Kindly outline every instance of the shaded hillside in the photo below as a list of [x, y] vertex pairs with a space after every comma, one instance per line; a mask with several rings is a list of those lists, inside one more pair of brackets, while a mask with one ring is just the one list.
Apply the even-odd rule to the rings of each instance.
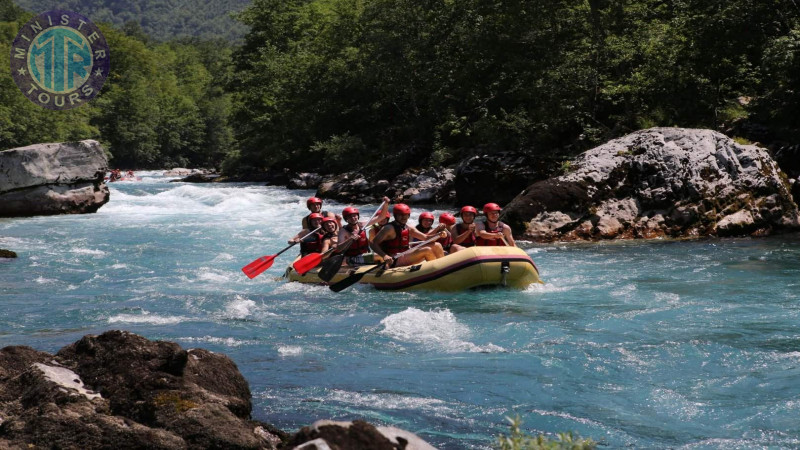
[[213, 39], [224, 38], [228, 40], [238, 40], [248, 31], [244, 25], [231, 18], [231, 13], [240, 11], [250, 4], [250, 0], [233, 0], [225, 1], [203, 0], [48, 0], [16, 0], [17, 4], [27, 10], [36, 13], [54, 9], [64, 9], [81, 13], [95, 22], [105, 22], [120, 26], [135, 22], [147, 36], [160, 41], [176, 38], [193, 37], [204, 39]]

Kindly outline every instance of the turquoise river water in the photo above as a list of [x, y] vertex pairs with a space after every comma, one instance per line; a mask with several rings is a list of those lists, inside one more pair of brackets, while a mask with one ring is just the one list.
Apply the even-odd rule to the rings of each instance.
[[0, 247], [17, 251], [19, 259], [0, 261], [0, 346], [26, 345], [52, 353], [86, 335], [122, 328], [152, 339], [173, 340], [186, 348], [201, 347], [230, 355], [251, 385], [254, 403], [253, 417], [291, 431], [318, 419], [359, 420], [404, 427], [441, 449], [492, 449], [498, 434], [509, 431], [505, 417], [519, 415], [526, 433], [572, 432], [599, 441], [601, 448], [800, 448], [800, 238], [793, 236], [762, 239], [630, 242], [543, 245], [521, 244], [536, 262], [546, 283], [523, 291], [481, 290], [455, 294], [382, 292], [358, 285], [337, 295], [326, 288], [285, 282], [279, 278], [295, 251], [281, 255], [271, 269], [251, 281], [239, 269], [258, 256], [276, 253], [297, 230], [310, 192], [246, 184], [202, 185], [172, 183], [155, 172], [145, 172], [143, 181], [111, 184], [111, 201], [93, 215], [0, 219]]

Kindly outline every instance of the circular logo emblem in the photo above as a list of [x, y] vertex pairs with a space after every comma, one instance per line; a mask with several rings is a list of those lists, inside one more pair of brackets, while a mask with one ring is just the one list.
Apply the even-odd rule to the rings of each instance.
[[66, 110], [79, 106], [95, 97], [99, 92], [109, 73], [110, 63], [109, 47], [102, 33], [88, 18], [70, 11], [55, 10], [41, 13], [24, 25], [12, 43], [11, 54], [11, 73], [16, 84], [27, 98], [38, 105], [53, 110]]

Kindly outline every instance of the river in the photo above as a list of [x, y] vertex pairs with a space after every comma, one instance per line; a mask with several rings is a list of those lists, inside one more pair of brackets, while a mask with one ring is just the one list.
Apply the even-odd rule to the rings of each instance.
[[[154, 339], [174, 341], [186, 348], [201, 347], [230, 355], [251, 385], [254, 418], [290, 431], [322, 418], [345, 420], [359, 419], [404, 428], [442, 449], [491, 449], [498, 434], [509, 432], [505, 417], [518, 415], [530, 434], [572, 431], [610, 448], [795, 448], [800, 446], [800, 304], [800, 238], [796, 235], [777, 238], [538, 245], [521, 243], [539, 267], [545, 285], [522, 290], [480, 290], [455, 294], [380, 292], [360, 285], [337, 294], [325, 288], [284, 282], [280, 277], [295, 252], [286, 252], [268, 271], [251, 281], [239, 269], [257, 257], [277, 253], [298, 230], [309, 192], [246, 184], [172, 184], [158, 172], [142, 172], [143, 181], [112, 183], [110, 202], [92, 215], [0, 219], [0, 247], [18, 252], [18, 260], [0, 260], [0, 347], [23, 344], [52, 353], [86, 335], [121, 328]], [[378, 205], [365, 205], [361, 211], [372, 212]], [[337, 212], [345, 205], [325, 204]], [[411, 224], [421, 211], [414, 208]]]

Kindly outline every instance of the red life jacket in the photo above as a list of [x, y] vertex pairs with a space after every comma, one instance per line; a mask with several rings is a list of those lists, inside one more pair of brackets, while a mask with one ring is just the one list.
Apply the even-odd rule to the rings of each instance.
[[[478, 236], [476, 238], [476, 245], [479, 246], [507, 246], [502, 239], [485, 239]], [[490, 232], [501, 232], [503, 229], [503, 222], [498, 222], [496, 228], [490, 228], [488, 222], [484, 220], [484, 230]]]
[[323, 246], [323, 242], [325, 238], [325, 234], [321, 232], [316, 232], [304, 238], [300, 243], [300, 250], [301, 256], [305, 256], [312, 253], [320, 253]]
[[[475, 234], [471, 233], [467, 238], [462, 241], [459, 245], [463, 247], [471, 247], [476, 245], [476, 241]], [[463, 223], [456, 224], [456, 230], [458, 236], [466, 232], [468, 225]]]
[[397, 254], [405, 251], [409, 249], [409, 231], [407, 226], [398, 224], [398, 223], [394, 221], [384, 226], [393, 226], [395, 231], [396, 237], [392, 240], [380, 242], [381, 249], [388, 255], [393, 257]]
[[336, 233], [330, 233], [316, 232], [307, 237], [301, 241], [300, 246], [300, 250], [301, 256], [305, 256], [312, 253], [321, 253], [323, 246], [325, 240], [334, 237]]
[[[369, 252], [369, 242], [367, 237], [366, 230], [362, 229], [358, 235], [358, 239], [353, 240], [348, 249], [344, 254], [348, 257], [353, 256], [357, 256]], [[349, 224], [342, 227], [346, 230], [352, 234], [352, 226]]]

